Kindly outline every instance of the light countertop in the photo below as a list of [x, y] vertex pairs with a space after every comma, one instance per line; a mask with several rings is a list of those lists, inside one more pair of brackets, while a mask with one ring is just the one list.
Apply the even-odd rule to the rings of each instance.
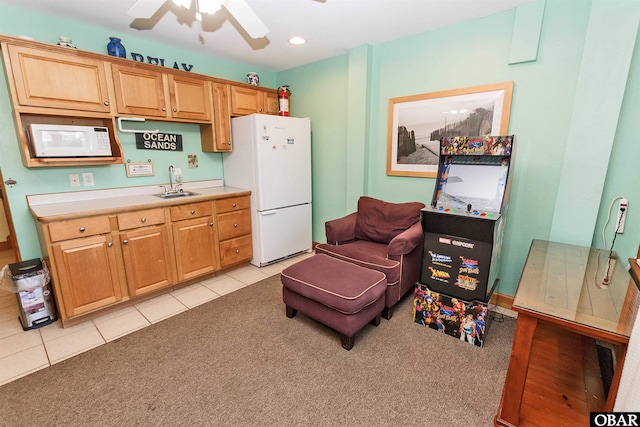
[[154, 196], [164, 191], [157, 185], [100, 190], [42, 194], [38, 195], [27, 195], [27, 201], [31, 212], [37, 221], [42, 222], [56, 221], [92, 215], [110, 214], [134, 210], [163, 207], [250, 194], [248, 190], [223, 185], [221, 180], [182, 183], [182, 190], [198, 193], [194, 195], [170, 199], [165, 199]]

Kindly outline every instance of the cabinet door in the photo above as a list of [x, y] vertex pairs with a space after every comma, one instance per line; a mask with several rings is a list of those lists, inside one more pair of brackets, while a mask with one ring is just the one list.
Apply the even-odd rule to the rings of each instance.
[[129, 231], [121, 234], [120, 239], [128, 288], [130, 297], [136, 296], [168, 286], [172, 284], [171, 258], [167, 227], [163, 225]]
[[204, 80], [169, 74], [168, 77], [169, 89], [171, 100], [171, 116], [175, 118], [200, 120], [207, 121], [211, 121], [211, 95], [210, 82]]
[[222, 152], [223, 151], [232, 151], [231, 127], [229, 102], [230, 90], [228, 84], [214, 83], [212, 89], [214, 110], [213, 112], [214, 116], [213, 131], [214, 151]]
[[203, 217], [190, 220], [180, 221], [172, 224], [177, 273], [179, 282], [185, 280], [215, 271], [217, 267], [215, 248], [213, 220], [212, 217]]
[[155, 71], [143, 68], [123, 66], [118, 64], [112, 64], [112, 71], [116, 98], [117, 110], [119, 114], [123, 114], [147, 117], [167, 117], [166, 101], [164, 87], [163, 74]]
[[53, 257], [59, 282], [57, 288], [62, 292], [58, 301], [62, 300], [67, 317], [78, 315], [109, 305], [121, 300], [121, 295], [115, 255], [111, 235], [98, 235], [85, 238], [59, 242], [52, 246]]
[[105, 68], [102, 61], [66, 54], [18, 46], [8, 45], [7, 49], [10, 60], [18, 103], [24, 106], [43, 107], [109, 113], [110, 109]]
[[232, 115], [247, 115], [257, 113], [263, 113], [263, 101], [262, 92], [255, 89], [237, 86], [230, 86], [231, 94], [231, 111]]
[[264, 100], [265, 114], [278, 115], [279, 109], [279, 103], [277, 93], [263, 92]]

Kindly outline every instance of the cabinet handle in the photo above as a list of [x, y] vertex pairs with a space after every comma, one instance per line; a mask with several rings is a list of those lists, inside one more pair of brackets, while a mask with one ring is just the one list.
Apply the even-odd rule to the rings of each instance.
[[230, 145], [231, 145], [231, 141], [228, 141], [227, 144]]
[[239, 254], [240, 252], [240, 250], [238, 249], [236, 249], [236, 253]]
[[212, 227], [214, 226], [214, 223], [212, 222], [211, 221], [209, 225]]
[[162, 111], [166, 111], [166, 107], [162, 107], [161, 111], [162, 109]]
[[107, 106], [111, 105], [110, 104], [109, 101], [104, 101], [104, 105]]
[[113, 245], [113, 243], [112, 242], [108, 242], [107, 245], [108, 247], [112, 247]]
[[232, 207], [236, 208], [234, 207], [237, 207], [237, 205], [238, 204], [234, 203], [233, 202]]
[[237, 229], [238, 225], [237, 222], [236, 224], [235, 222], [234, 227], [236, 227]]
[[177, 112], [177, 108], [173, 108], [173, 112]]
[[85, 227], [80, 227], [79, 230], [82, 234], [84, 232], [86, 231]]
[[128, 244], [128, 239], [124, 239], [126, 240], [123, 240], [123, 244]]
[[197, 212], [195, 210], [191, 210], [191, 214], [195, 214]]
[[146, 222], [146, 218], [144, 216], [142, 219], [141, 217], [141, 222], [144, 223]]

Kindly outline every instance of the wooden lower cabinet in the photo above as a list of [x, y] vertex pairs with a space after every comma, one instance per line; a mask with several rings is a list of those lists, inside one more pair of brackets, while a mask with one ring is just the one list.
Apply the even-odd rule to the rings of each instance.
[[240, 196], [216, 201], [216, 216], [218, 227], [218, 235], [220, 254], [220, 262], [221, 268], [223, 268], [252, 259], [251, 216], [250, 213], [250, 201], [249, 196]]
[[122, 251], [124, 268], [126, 273], [127, 286], [130, 297], [134, 297], [169, 286], [173, 283], [171, 263], [171, 255], [167, 225], [162, 225], [128, 231], [120, 234], [120, 242]]
[[164, 289], [171, 290], [173, 286], [252, 259], [249, 196], [240, 196], [133, 211], [82, 217], [39, 223], [40, 233], [51, 269], [54, 292], [63, 326], [75, 324], [102, 310]]
[[182, 205], [170, 208], [170, 215], [172, 220], [174, 252], [176, 261], [178, 281], [182, 281], [216, 271], [218, 267], [211, 202]]
[[71, 317], [83, 314], [118, 302], [122, 298], [115, 253], [111, 235], [98, 235], [54, 243], [51, 249], [52, 262], [54, 263], [58, 281], [55, 290], [61, 293], [57, 299], [59, 305], [62, 300], [63, 317]]
[[220, 259], [221, 267], [223, 268], [245, 261], [252, 259], [252, 239], [250, 235], [228, 240], [220, 242]]

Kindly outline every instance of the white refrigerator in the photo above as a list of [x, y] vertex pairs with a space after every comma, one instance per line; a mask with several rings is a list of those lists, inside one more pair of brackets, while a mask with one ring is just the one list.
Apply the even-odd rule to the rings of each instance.
[[251, 190], [251, 198], [253, 250], [252, 264], [261, 267], [292, 255], [312, 250], [311, 152], [310, 120], [306, 118], [299, 118], [255, 114], [247, 116], [237, 117], [231, 119], [233, 151], [223, 154], [224, 185]]

